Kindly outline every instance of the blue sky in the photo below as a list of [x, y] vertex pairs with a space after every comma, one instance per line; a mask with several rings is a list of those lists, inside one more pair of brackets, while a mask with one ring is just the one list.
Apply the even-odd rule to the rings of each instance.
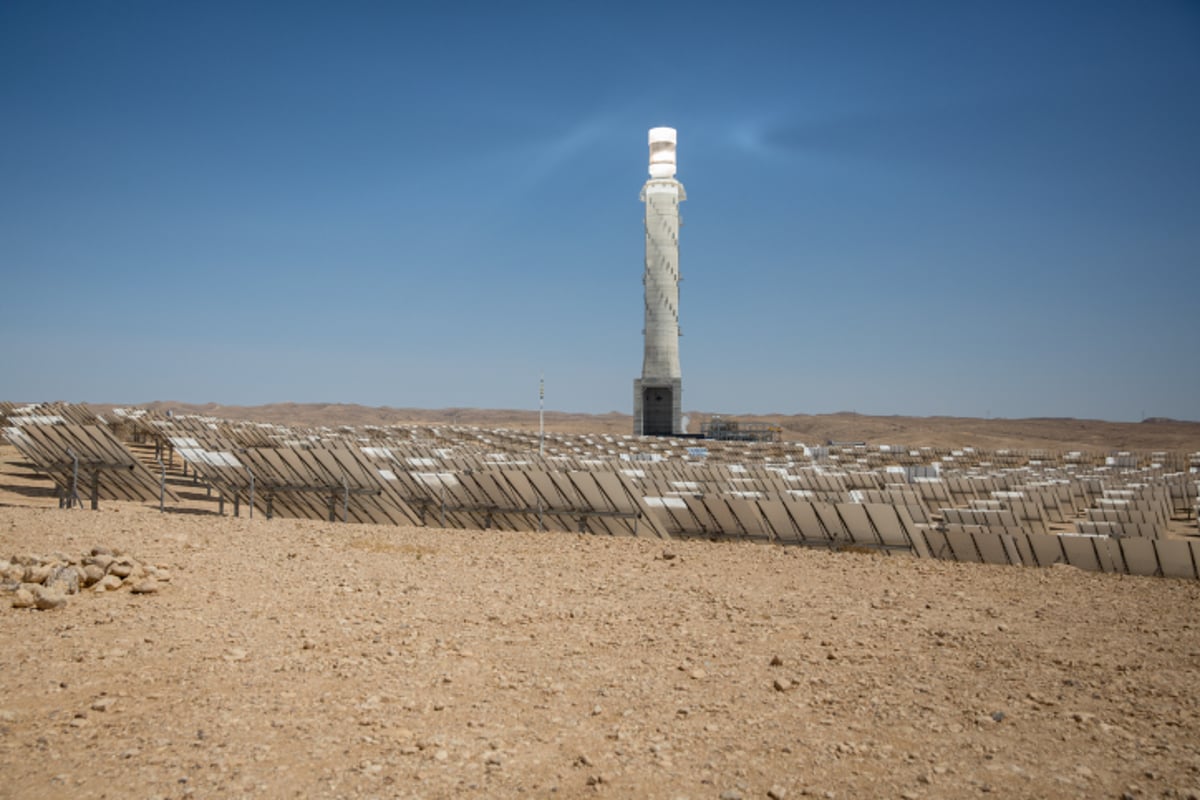
[[872, 414], [1200, 418], [1200, 5], [1193, 2], [625, 3], [180, 2], [12, 0], [0, 3], [0, 399], [114, 402], [346, 402], [403, 407], [536, 408], [538, 374], [545, 372], [548, 409], [629, 412], [641, 365], [643, 210], [648, 127], [679, 129], [679, 178], [688, 190], [681, 241], [684, 408], [727, 413], [816, 413], [849, 410]]

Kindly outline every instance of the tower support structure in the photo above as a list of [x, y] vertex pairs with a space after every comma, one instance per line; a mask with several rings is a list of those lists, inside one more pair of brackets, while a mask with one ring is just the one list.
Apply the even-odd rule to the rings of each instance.
[[634, 435], [674, 435], [683, 433], [681, 371], [679, 357], [679, 235], [681, 223], [679, 204], [686, 199], [685, 187], [675, 178], [677, 134], [674, 128], [656, 127], [649, 130], [649, 179], [642, 188], [640, 199], [645, 205], [644, 319], [644, 358], [641, 378], [634, 381]]

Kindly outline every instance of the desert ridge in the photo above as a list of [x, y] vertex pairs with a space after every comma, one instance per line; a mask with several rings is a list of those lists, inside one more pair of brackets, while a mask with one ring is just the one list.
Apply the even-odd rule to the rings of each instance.
[[[1109, 452], [1126, 450], [1191, 453], [1200, 451], [1200, 422], [1152, 418], [1138, 423], [1062, 418], [998, 419], [943, 417], [871, 416], [847, 412], [832, 414], [727, 415], [736, 419], [780, 426], [784, 440], [823, 446], [827, 441], [957, 448], [968, 446], [991, 450], [1006, 448], [1026, 450]], [[155, 401], [138, 406], [159, 412], [174, 412], [300, 426], [435, 424], [537, 430], [539, 413], [535, 410], [500, 410], [458, 408], [432, 410], [361, 406], [356, 404], [286, 403], [246, 406]], [[633, 429], [632, 416], [614, 411], [606, 414], [580, 414], [549, 410], [545, 414], [546, 428], [554, 432], [600, 434], [619, 436], [629, 435]], [[714, 413], [689, 411], [690, 428], [695, 430]], [[113, 408], [114, 404], [87, 404], [102, 412]]]

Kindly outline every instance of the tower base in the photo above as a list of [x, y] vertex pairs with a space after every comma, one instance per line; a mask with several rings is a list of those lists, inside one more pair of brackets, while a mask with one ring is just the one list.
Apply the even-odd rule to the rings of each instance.
[[643, 436], [670, 436], [682, 434], [682, 396], [681, 379], [638, 379], [634, 381], [634, 435]]

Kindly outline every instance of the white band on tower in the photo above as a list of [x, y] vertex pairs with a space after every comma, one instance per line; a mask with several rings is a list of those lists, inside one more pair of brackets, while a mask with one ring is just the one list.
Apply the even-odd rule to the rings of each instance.
[[667, 127], [657, 127], [649, 130], [649, 146], [650, 150], [649, 173], [652, 178], [673, 178], [676, 172], [676, 155], [677, 133], [675, 129]]

